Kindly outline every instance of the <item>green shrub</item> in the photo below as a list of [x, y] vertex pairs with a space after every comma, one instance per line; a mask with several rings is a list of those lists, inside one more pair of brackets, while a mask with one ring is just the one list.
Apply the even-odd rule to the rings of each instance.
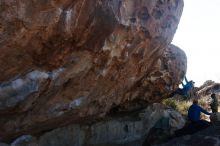
[[170, 98], [166, 99], [162, 101], [163, 104], [172, 108], [176, 110], [177, 110], [177, 102], [174, 100]]

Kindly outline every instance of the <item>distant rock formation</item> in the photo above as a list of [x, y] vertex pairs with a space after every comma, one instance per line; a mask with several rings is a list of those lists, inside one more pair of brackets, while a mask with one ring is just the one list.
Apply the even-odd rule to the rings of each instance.
[[197, 89], [197, 91], [198, 89], [197, 94], [201, 97], [209, 96], [213, 93], [219, 94], [220, 92], [220, 83], [217, 83], [213, 81], [209, 80], [207, 81]]
[[118, 108], [128, 110], [129, 107], [141, 102], [142, 108], [166, 97], [172, 90], [176, 89], [185, 75], [187, 62], [185, 53], [177, 47], [170, 44], [174, 35], [179, 22], [183, 7], [183, 0], [177, 0], [61, 0], [39, 0], [35, 1], [31, 0], [0, 0], [0, 7], [0, 82], [0, 141], [10, 141], [15, 138], [25, 134], [38, 135], [42, 134], [46, 131], [71, 124], [75, 124], [87, 121], [92, 121], [103, 117]]

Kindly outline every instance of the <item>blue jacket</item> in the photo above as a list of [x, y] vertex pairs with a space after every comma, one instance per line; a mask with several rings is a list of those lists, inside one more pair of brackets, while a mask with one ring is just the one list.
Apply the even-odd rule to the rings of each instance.
[[203, 108], [196, 104], [192, 104], [194, 105], [191, 105], [188, 111], [188, 118], [191, 120], [189, 121], [196, 122], [200, 120], [200, 113], [203, 112], [205, 114], [210, 115], [210, 113], [203, 109]]
[[185, 96], [187, 96], [188, 92], [193, 88], [193, 84], [190, 80], [190, 82], [188, 82], [184, 85], [183, 86], [182, 91]]

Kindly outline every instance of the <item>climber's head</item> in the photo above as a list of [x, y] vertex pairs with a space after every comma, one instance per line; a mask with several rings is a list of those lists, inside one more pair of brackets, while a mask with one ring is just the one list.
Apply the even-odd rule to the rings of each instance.
[[198, 99], [194, 99], [193, 102], [193, 104], [198, 104]]

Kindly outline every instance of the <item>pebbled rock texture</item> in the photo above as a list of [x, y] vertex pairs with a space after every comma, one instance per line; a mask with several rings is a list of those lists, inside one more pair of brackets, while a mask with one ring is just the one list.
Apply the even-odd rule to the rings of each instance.
[[174, 35], [181, 16], [183, 5], [183, 0], [61, 0], [0, 0], [0, 7], [0, 116], [0, 140], [5, 141], [9, 141], [21, 135], [28, 134], [41, 134], [45, 131], [49, 130], [72, 123], [78, 123], [95, 120], [103, 117], [116, 109], [122, 109], [126, 111], [131, 111], [136, 109], [135, 104], [142, 103], [141, 106], [146, 106], [154, 102], [159, 101], [167, 96], [172, 90], [176, 89], [184, 76], [186, 71], [186, 57], [184, 52], [170, 43]]

